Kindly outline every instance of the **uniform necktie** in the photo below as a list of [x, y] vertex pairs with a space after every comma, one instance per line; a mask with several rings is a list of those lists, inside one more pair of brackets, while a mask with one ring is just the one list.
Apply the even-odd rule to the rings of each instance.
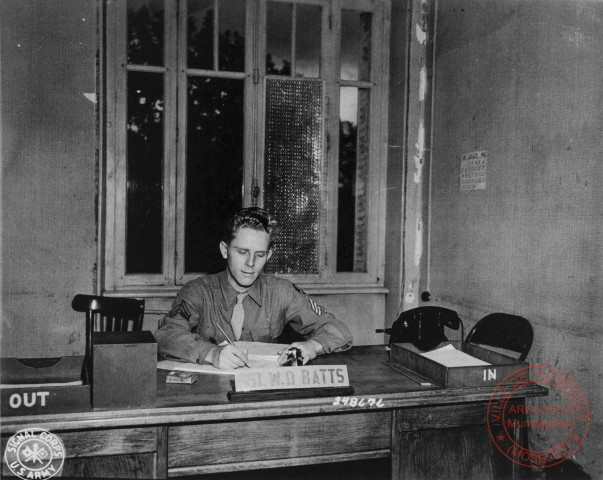
[[234, 307], [231, 319], [231, 325], [235, 336], [235, 340], [239, 340], [241, 336], [244, 319], [244, 310], [242, 302], [245, 297], [246, 297], [247, 293], [241, 293], [237, 295], [237, 302]]

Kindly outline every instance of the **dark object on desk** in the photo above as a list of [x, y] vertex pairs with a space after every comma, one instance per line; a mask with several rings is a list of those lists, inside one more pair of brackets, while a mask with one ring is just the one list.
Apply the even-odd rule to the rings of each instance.
[[354, 394], [354, 389], [351, 385], [347, 387], [309, 388], [303, 389], [296, 389], [268, 390], [244, 392], [229, 391], [226, 395], [231, 402], [251, 402], [298, 399], [305, 398], [325, 397], [350, 396]]
[[478, 387], [482, 386], [487, 387], [495, 386], [503, 382], [507, 383], [515, 379], [511, 374], [520, 369], [528, 366], [528, 364], [511, 357], [468, 343], [456, 341], [450, 343], [455, 349], [488, 363], [488, 365], [460, 366], [447, 366], [423, 356], [422, 351], [411, 344], [391, 344], [390, 366], [395, 369], [399, 366], [409, 370], [422, 377], [427, 379], [432, 383], [447, 388]]
[[69, 356], [57, 358], [38, 358], [28, 359], [2, 358], [0, 362], [0, 382], [3, 387], [0, 391], [1, 416], [29, 415], [86, 411], [90, 410], [90, 389], [85, 368], [84, 356]]
[[91, 375], [90, 381], [93, 383], [91, 362], [92, 356], [92, 331], [99, 331], [111, 332], [116, 331], [128, 331], [130, 322], [132, 322], [132, 331], [141, 331], [142, 329], [145, 307], [145, 301], [131, 298], [119, 298], [77, 294], [72, 301], [72, 306], [73, 310], [86, 313], [86, 321], [85, 325], [86, 333], [85, 339], [86, 343], [85, 348], [85, 354], [87, 361], [90, 365], [88, 369]]
[[285, 360], [284, 366], [303, 366], [303, 358], [301, 350], [297, 348], [292, 348], [287, 351], [286, 362]]
[[[385, 329], [377, 329], [376, 333], [385, 333], [390, 335], [390, 345], [394, 343], [411, 343], [421, 350], [429, 350], [434, 348], [443, 342], [448, 340], [444, 332], [444, 326], [456, 330], [462, 327], [462, 322], [457, 313], [450, 309], [434, 306], [424, 306], [402, 312], [391, 328]], [[463, 334], [461, 329], [461, 339]]]
[[157, 344], [151, 332], [146, 331], [138, 332], [94, 332], [93, 337], [93, 343], [92, 362], [93, 366], [92, 403], [93, 408], [103, 410], [154, 407], [156, 403], [157, 381]]
[[520, 354], [518, 360], [523, 361], [527, 356], [530, 350], [533, 340], [533, 329], [528, 320], [523, 317], [504, 313], [492, 313], [479, 320], [469, 333], [465, 341], [469, 343], [495, 347], [516, 352]]

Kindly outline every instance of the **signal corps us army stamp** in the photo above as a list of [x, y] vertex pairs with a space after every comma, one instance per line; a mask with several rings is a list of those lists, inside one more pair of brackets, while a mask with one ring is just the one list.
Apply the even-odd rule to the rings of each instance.
[[56, 435], [46, 430], [39, 428], [28, 428], [16, 432], [7, 442], [4, 454], [4, 460], [6, 465], [14, 475], [22, 479], [48, 479], [61, 472], [65, 457], [65, 450], [62, 440]]

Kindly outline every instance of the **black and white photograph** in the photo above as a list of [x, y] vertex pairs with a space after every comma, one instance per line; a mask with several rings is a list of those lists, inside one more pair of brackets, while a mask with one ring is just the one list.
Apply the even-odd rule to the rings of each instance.
[[347, 480], [603, 480], [603, 0], [0, 0], [0, 287], [0, 449], [2, 478], [20, 479]]

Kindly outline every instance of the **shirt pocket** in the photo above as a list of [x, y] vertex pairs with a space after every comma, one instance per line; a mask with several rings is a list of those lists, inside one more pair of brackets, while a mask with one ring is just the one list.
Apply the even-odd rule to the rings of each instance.
[[252, 330], [251, 334], [254, 341], [267, 342], [274, 341], [281, 334], [283, 327], [283, 322], [279, 320], [274, 320], [270, 321], [267, 317], [260, 315]]

